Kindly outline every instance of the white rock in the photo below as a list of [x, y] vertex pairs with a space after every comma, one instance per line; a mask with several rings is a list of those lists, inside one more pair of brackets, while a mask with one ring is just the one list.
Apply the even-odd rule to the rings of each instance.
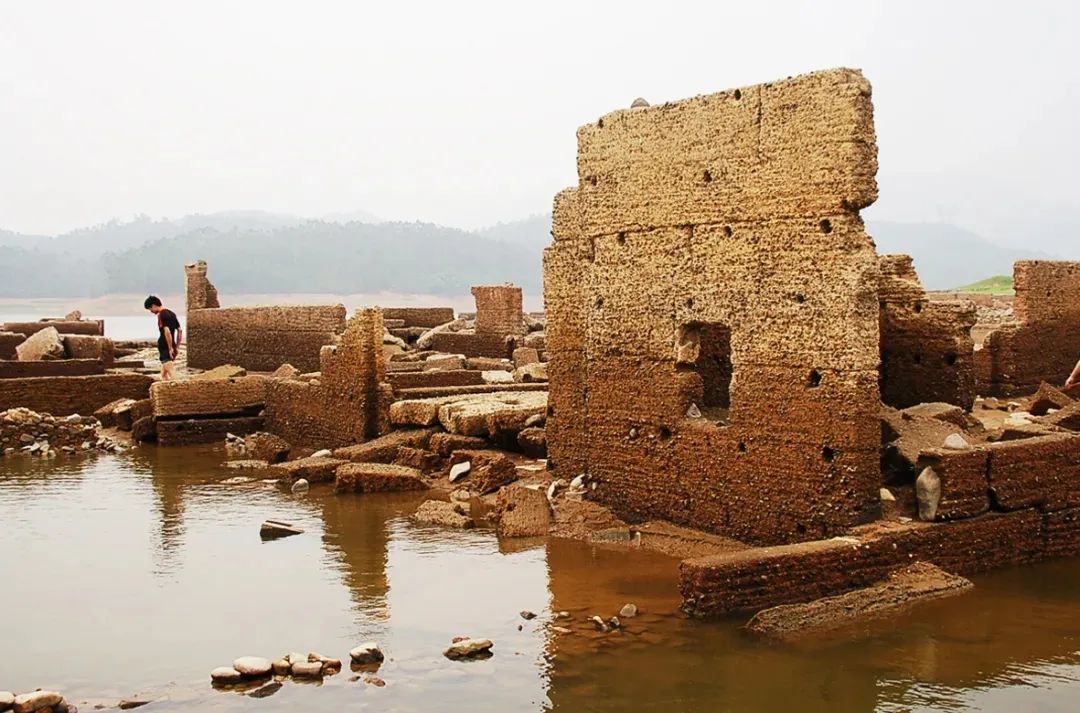
[[242, 676], [239, 671], [231, 667], [218, 667], [211, 671], [211, 678], [214, 683], [236, 683], [242, 680]]
[[323, 672], [323, 664], [320, 662], [297, 661], [292, 664], [291, 671], [293, 676], [299, 678], [318, 678], [322, 676]]
[[920, 474], [916, 480], [916, 492], [918, 503], [918, 512], [920, 520], [931, 521], [935, 519], [941, 496], [941, 487], [940, 478], [932, 468], [927, 467]]
[[272, 672], [272, 664], [268, 659], [254, 656], [247, 656], [236, 659], [233, 663], [233, 668], [246, 677], [256, 677], [268, 675]]
[[5, 691], [0, 691], [0, 711], [7, 711], [13, 706], [15, 698], [13, 693]]
[[512, 373], [504, 370], [489, 370], [480, 372], [484, 383], [512, 383], [514, 378]]
[[291, 487], [291, 492], [295, 494], [303, 493], [308, 491], [310, 487], [309, 481], [303, 478], [296, 480]]
[[489, 653], [494, 643], [488, 639], [480, 639], [468, 638], [453, 643], [445, 650], [444, 654], [447, 658], [454, 659], [470, 658]]
[[53, 706], [59, 706], [64, 700], [62, 695], [55, 692], [42, 690], [38, 690], [15, 696], [12, 702], [12, 706], [17, 713], [30, 713], [47, 709]]
[[636, 605], [631, 603], [627, 603], [621, 608], [619, 612], [619, 616], [626, 618], [632, 618], [638, 615], [638, 609]]
[[574, 490], [585, 490], [587, 477], [585, 474], [580, 474], [571, 480], [570, 484], [570, 488]]
[[886, 502], [893, 502], [896, 500], [895, 497], [888, 488], [880, 488], [879, 496], [881, 501]]
[[467, 503], [471, 501], [472, 497], [472, 493], [466, 489], [456, 489], [450, 493], [450, 500], [453, 502], [458, 502]]
[[349, 655], [353, 663], [364, 664], [378, 663], [384, 661], [384, 655], [376, 642], [366, 642], [350, 650]]
[[332, 451], [328, 449], [324, 449], [317, 451], [310, 456], [312, 458], [327, 458], [332, 456]]
[[952, 433], [944, 440], [944, 446], [946, 449], [957, 450], [967, 450], [971, 448], [970, 444], [958, 433]]
[[691, 403], [687, 410], [686, 415], [687, 418], [701, 418], [702, 414], [699, 408], [695, 403]]
[[291, 664], [288, 660], [283, 658], [284, 659], [279, 659], [272, 662], [272, 671], [277, 675], [288, 676], [291, 672]]
[[449, 475], [449, 482], [453, 483], [467, 476], [471, 470], [471, 462], [467, 461], [455, 464], [451, 467]]

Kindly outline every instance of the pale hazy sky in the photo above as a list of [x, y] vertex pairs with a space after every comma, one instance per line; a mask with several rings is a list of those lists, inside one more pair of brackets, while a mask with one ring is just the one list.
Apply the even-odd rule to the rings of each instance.
[[873, 84], [880, 157], [881, 200], [866, 213], [871, 218], [955, 222], [1000, 242], [1057, 249], [1076, 245], [1080, 222], [1075, 173], [1079, 164], [1080, 2], [931, 2], [562, 2], [270, 2], [107, 0], [61, 2], [0, 0], [0, 228], [47, 234], [143, 212], [155, 217], [248, 208], [312, 216], [363, 209], [386, 219], [424, 220], [471, 228], [548, 211], [554, 192], [575, 182], [575, 128], [642, 95], [655, 103], [840, 65], [861, 68]]

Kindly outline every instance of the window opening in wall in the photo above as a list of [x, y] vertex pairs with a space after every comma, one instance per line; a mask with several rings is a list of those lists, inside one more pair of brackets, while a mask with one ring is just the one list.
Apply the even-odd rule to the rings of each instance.
[[702, 418], [721, 425], [728, 424], [731, 401], [730, 391], [733, 371], [731, 356], [731, 329], [724, 324], [705, 322], [691, 322], [680, 327], [677, 342], [676, 365], [681, 371], [691, 373], [695, 377], [688, 380], [688, 400], [700, 413]]

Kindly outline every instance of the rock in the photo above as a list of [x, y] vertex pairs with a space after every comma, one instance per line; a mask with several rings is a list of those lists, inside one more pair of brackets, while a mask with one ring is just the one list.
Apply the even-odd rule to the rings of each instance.
[[519, 367], [514, 370], [513, 375], [514, 381], [522, 383], [544, 382], [548, 381], [548, 364], [538, 362]]
[[523, 619], [528, 620], [534, 619], [537, 615], [529, 610], [524, 610], [520, 612], [520, 615]]
[[596, 627], [598, 631], [604, 632], [608, 632], [610, 629], [608, 624], [601, 616], [595, 615], [590, 617], [589, 621], [593, 622]]
[[305, 654], [297, 652], [292, 652], [285, 657], [285, 660], [291, 664], [299, 663], [308, 662], [308, 656]]
[[362, 676], [361, 678], [366, 684], [371, 685], [378, 687], [383, 687], [387, 684], [383, 679], [375, 675], [369, 673]]
[[886, 502], [893, 502], [897, 499], [888, 488], [881, 487], [879, 492], [879, 496], [881, 501]]
[[547, 458], [547, 451], [546, 432], [544, 428], [540, 427], [527, 427], [518, 433], [517, 438], [517, 442], [523, 453], [534, 458]]
[[239, 672], [243, 676], [251, 678], [266, 676], [270, 675], [272, 671], [272, 664], [268, 659], [254, 656], [247, 656], [236, 659], [233, 663], [233, 668]]
[[348, 652], [353, 663], [360, 664], [364, 664], [381, 663], [384, 659], [384, 655], [376, 642], [366, 642], [354, 648]]
[[15, 696], [13, 693], [5, 691], [0, 691], [0, 712], [7, 711], [14, 705]]
[[699, 408], [695, 403], [691, 403], [686, 412], [686, 417], [695, 419], [698, 418], [702, 418], [702, 414]]
[[55, 327], [48, 327], [33, 334], [20, 344], [16, 346], [16, 358], [20, 361], [34, 361], [63, 359], [65, 355], [64, 343]]
[[243, 377], [247, 375], [247, 371], [243, 368], [235, 365], [222, 365], [200, 373], [189, 376], [189, 380], [201, 381], [226, 379]]
[[291, 487], [291, 493], [296, 494], [304, 493], [308, 492], [310, 487], [309, 482], [305, 479], [302, 478], [293, 483]]
[[471, 529], [475, 524], [471, 517], [467, 514], [466, 509], [462, 504], [443, 501], [428, 500], [419, 507], [414, 516], [417, 521], [461, 529]]
[[430, 349], [436, 335], [445, 332], [455, 332], [464, 329], [466, 324], [464, 319], [456, 319], [452, 321], [435, 327], [422, 334], [417, 340], [415, 345], [417, 349], [422, 350]]
[[569, 619], [571, 618], [571, 614], [567, 611], [558, 611], [553, 617], [558, 620]]
[[497, 534], [502, 537], [534, 537], [547, 535], [552, 521], [550, 504], [545, 492], [519, 486], [508, 486], [499, 489], [496, 503], [497, 523]]
[[453, 483], [467, 476], [471, 469], [471, 463], [468, 461], [462, 461], [452, 466], [449, 475], [449, 482]]
[[515, 367], [518, 368], [533, 364], [540, 363], [540, 355], [537, 349], [530, 347], [519, 347], [513, 350], [512, 359]]
[[587, 479], [586, 474], [580, 474], [573, 478], [570, 483], [570, 489], [577, 491], [582, 491], [586, 489]]
[[632, 109], [647, 108], [651, 105], [646, 99], [639, 97], [632, 102], [631, 107]]
[[292, 664], [291, 668], [291, 672], [294, 677], [301, 678], [321, 678], [323, 674], [323, 664], [319, 662], [297, 661]]
[[550, 630], [556, 633], [565, 634], [569, 634], [573, 632], [569, 629], [564, 627], [558, 626], [550, 626]]
[[559, 491], [567, 487], [566, 481], [562, 479], [556, 479], [549, 484], [546, 493], [547, 499], [552, 503]]
[[525, 428], [542, 427], [546, 424], [546, 413], [538, 413], [530, 416], [525, 420], [524, 425]]
[[518, 477], [515, 463], [504, 454], [496, 451], [478, 450], [463, 450], [454, 452], [451, 456], [450, 461], [452, 466], [464, 462], [469, 462], [469, 488], [478, 494], [483, 495], [494, 492], [503, 486], [514, 482]]
[[933, 521], [936, 515], [941, 496], [941, 485], [940, 478], [932, 468], [927, 467], [920, 474], [916, 480], [916, 492], [918, 504], [919, 518], [925, 521]]
[[273, 520], [265, 520], [260, 527], [260, 536], [265, 539], [274, 539], [303, 533], [303, 530], [291, 524]]
[[232, 667], [219, 667], [210, 672], [211, 678], [214, 683], [223, 684], [231, 684], [240, 682], [243, 677], [241, 673]]
[[469, 658], [475, 658], [490, 655], [493, 642], [488, 639], [482, 639], [466, 638], [454, 642], [444, 651], [444, 655], [448, 658], [455, 660]]
[[281, 366], [271, 374], [272, 378], [277, 378], [290, 379], [298, 377], [301, 373], [300, 370], [290, 364], [286, 363]]
[[638, 615], [638, 609], [636, 605], [631, 603], [627, 603], [621, 608], [619, 612], [619, 616], [623, 618], [632, 618]]
[[312, 458], [330, 458], [333, 456], [333, 452], [329, 449], [322, 449], [317, 451], [310, 456]]
[[82, 321], [83, 316], [80, 310], [76, 309], [66, 314], [63, 319], [65, 321]]
[[513, 383], [514, 381], [513, 375], [509, 372], [504, 370], [487, 370], [481, 372], [481, 377], [485, 383]]
[[250, 697], [259, 699], [268, 697], [274, 694], [283, 687], [283, 683], [274, 681], [266, 684], [247, 694]]
[[607, 622], [609, 627], [613, 630], [621, 629], [621, 622], [617, 616], [613, 616]]
[[424, 363], [424, 371], [454, 371], [466, 369], [466, 356], [459, 354], [454, 355], [442, 354], [437, 354], [428, 357]]
[[946, 449], [957, 450], [967, 450], [971, 448], [970, 444], [959, 433], [953, 433], [946, 438], [944, 442], [944, 446]]
[[450, 493], [450, 498], [452, 502], [463, 503], [469, 503], [474, 495], [469, 490], [465, 489], [456, 489]]
[[291, 447], [289, 443], [276, 435], [264, 432], [257, 432], [248, 436], [245, 440], [246, 451], [250, 458], [261, 460], [276, 464], [287, 460]]
[[338, 468], [335, 480], [335, 492], [369, 493], [425, 490], [430, 488], [418, 469], [401, 465], [377, 463], [347, 463]]
[[[265, 461], [261, 460], [245, 459], [226, 462], [225, 466], [227, 469], [240, 470], [246, 470], [248, 469], [255, 470], [267, 468], [269, 464]], [[250, 478], [246, 478], [243, 480], [250, 480]], [[238, 480], [234, 478], [229, 480]]]
[[291, 662], [286, 658], [273, 661], [271, 665], [274, 674], [279, 675], [289, 675], [291, 671]]
[[15, 696], [12, 701], [12, 707], [15, 713], [31, 713], [45, 709], [52, 706], [56, 706], [63, 702], [63, 697], [58, 693], [50, 691], [39, 690]]
[[122, 710], [129, 710], [139, 708], [152, 702], [152, 699], [146, 698], [131, 698], [121, 700], [118, 704], [118, 708]]

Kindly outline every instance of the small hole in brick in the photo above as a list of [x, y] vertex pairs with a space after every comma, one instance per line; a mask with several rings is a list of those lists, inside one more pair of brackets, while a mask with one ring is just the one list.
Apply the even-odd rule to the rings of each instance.
[[602, 297], [598, 297], [595, 301], [595, 308], [598, 309], [602, 309], [602, 308], [604, 304], [604, 300]]
[[879, 309], [881, 310], [885, 310], [887, 306], [887, 302], [884, 300], [879, 300]]
[[724, 226], [723, 231], [725, 235], [725, 237], [732, 237], [733, 233], [733, 229], [729, 226]]
[[947, 365], [951, 366], [955, 366], [958, 360], [958, 355], [954, 353], [949, 353], [945, 355], [945, 361]]
[[921, 313], [923, 306], [921, 302], [917, 302], [914, 306], [914, 311], [917, 313]]
[[922, 358], [921, 354], [915, 353], [912, 358], [914, 363], [917, 364], [921, 364]]
[[737, 100], [741, 100], [741, 90], [737, 89], [734, 92], [734, 98]]
[[796, 293], [795, 298], [796, 302], [801, 304], [805, 303], [806, 299], [805, 295], [801, 293]]
[[822, 455], [823, 459], [827, 462], [832, 462], [834, 459], [836, 454], [834, 450], [830, 447], [827, 446], [822, 448]]
[[549, 417], [553, 417], [555, 413], [554, 407], [549, 405], [547, 408], [547, 416]]
[[796, 530], [797, 534], [802, 535], [806, 534], [808, 528], [804, 524], [800, 523], [796, 525]]
[[811, 388], [815, 388], [819, 386], [822, 379], [822, 375], [819, 371], [815, 369], [810, 371], [808, 378], [808, 384]]
[[586, 180], [590, 185], [595, 186], [597, 185], [597, 180], [596, 176], [588, 176]]
[[599, 128], [603, 128], [604, 126], [604, 122], [602, 118], [597, 121], [597, 127]]
[[829, 219], [822, 219], [820, 222], [820, 228], [823, 233], [827, 234], [831, 233], [833, 228]]
[[667, 440], [671, 438], [672, 434], [671, 429], [665, 426], [659, 429], [659, 436], [661, 440]]
[[627, 237], [625, 232], [620, 232], [617, 238], [617, 242], [621, 245], [625, 245]]
[[706, 184], [711, 183], [713, 179], [712, 176], [711, 171], [705, 170], [703, 174], [703, 179]]
[[685, 303], [685, 304], [688, 309], [692, 309], [694, 306], [694, 299], [692, 298], [688, 298]]
[[740, 442], [737, 444], [737, 448], [740, 453], [746, 453], [747, 451], [747, 446], [745, 442]]

